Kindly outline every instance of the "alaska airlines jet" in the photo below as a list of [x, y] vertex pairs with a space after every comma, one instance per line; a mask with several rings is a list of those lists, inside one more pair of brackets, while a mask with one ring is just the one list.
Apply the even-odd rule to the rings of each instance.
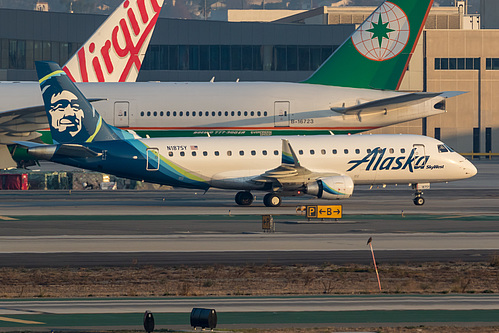
[[[74, 82], [135, 82], [157, 21], [164, 0], [124, 0], [122, 4], [112, 13], [66, 64], [63, 69]], [[38, 138], [42, 134], [36, 131], [47, 127], [45, 111], [37, 89], [38, 82], [0, 82], [0, 98], [1, 102], [0, 121], [0, 144], [11, 144], [16, 140], [29, 140]], [[0, 146], [0, 169], [16, 165], [6, 153], [6, 146]]]
[[422, 136], [406, 135], [305, 136], [237, 138], [212, 137], [192, 138], [140, 138], [131, 133], [107, 124], [100, 115], [60, 68], [54, 62], [41, 62], [36, 64], [40, 85], [54, 144], [44, 145], [28, 142], [20, 143], [29, 147], [29, 153], [41, 159], [111, 174], [121, 177], [174, 186], [207, 190], [212, 187], [239, 190], [235, 197], [236, 204], [249, 206], [254, 198], [250, 191], [265, 191], [264, 204], [270, 207], [281, 205], [281, 196], [309, 195], [323, 199], [341, 199], [350, 198], [356, 184], [394, 184], [411, 183], [416, 190], [415, 205], [424, 204], [421, 190], [434, 182], [445, 182], [473, 177], [477, 171], [471, 163], [438, 140]]
[[[431, 7], [434, 0], [390, 0], [382, 3], [369, 17], [324, 63], [310, 78], [300, 83], [244, 82], [162, 83], [83, 83], [78, 86], [89, 99], [95, 103], [108, 123], [120, 128], [132, 130], [142, 137], [229, 135], [276, 135], [348, 133], [352, 134], [445, 112], [445, 99], [460, 94], [455, 92], [433, 93], [408, 93], [392, 91], [399, 87]], [[5, 116], [17, 112], [21, 106], [26, 119], [31, 119], [29, 113], [38, 110], [37, 115], [42, 116], [43, 105], [34, 84], [19, 84], [0, 90], [0, 95], [5, 94], [7, 103], [0, 105]], [[37, 117], [37, 122], [21, 127], [26, 132], [47, 128], [46, 122]], [[42, 137], [44, 142], [51, 143], [50, 138]]]

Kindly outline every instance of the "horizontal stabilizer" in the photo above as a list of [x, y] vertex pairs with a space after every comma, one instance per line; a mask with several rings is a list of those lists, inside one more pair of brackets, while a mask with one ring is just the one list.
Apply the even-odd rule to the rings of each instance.
[[[98, 157], [103, 154], [100, 152], [96, 152], [88, 148], [78, 144], [47, 145], [40, 144], [28, 148], [28, 153], [33, 156], [39, 159], [51, 160], [56, 153], [58, 157], [71, 158], [85, 158]], [[23, 145], [26, 145], [25, 141]]]
[[87, 147], [77, 144], [62, 144], [57, 151], [57, 155], [60, 156], [79, 158], [86, 158], [97, 157], [102, 156], [102, 152], [96, 152]]
[[408, 107], [422, 103], [439, 96], [446, 98], [457, 96], [465, 92], [454, 92], [432, 93], [423, 92], [421, 93], [412, 93], [368, 102], [348, 107], [335, 107], [331, 108], [332, 111], [347, 115], [355, 115], [360, 113], [364, 114], [386, 112], [397, 109]]

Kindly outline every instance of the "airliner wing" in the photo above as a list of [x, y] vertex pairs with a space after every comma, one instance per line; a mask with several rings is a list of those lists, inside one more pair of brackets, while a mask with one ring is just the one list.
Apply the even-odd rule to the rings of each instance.
[[[0, 144], [11, 144], [15, 141], [26, 141], [36, 139], [42, 135], [36, 131], [48, 128], [47, 115], [43, 105], [29, 107], [0, 112]], [[101, 98], [90, 99], [91, 102], [106, 100]]]
[[368, 102], [348, 107], [334, 107], [330, 110], [347, 115], [352, 115], [378, 113], [386, 113], [397, 109], [404, 108], [419, 104], [437, 97], [448, 98], [460, 95], [466, 93], [466, 92], [453, 91], [451, 92], [432, 93], [424, 92], [412, 93]]
[[277, 187], [283, 190], [287, 190], [299, 188], [303, 186], [303, 184], [307, 183], [320, 177], [338, 175], [338, 173], [322, 173], [314, 172], [302, 166], [301, 165], [288, 140], [283, 138], [282, 143], [282, 158], [281, 165], [276, 168], [267, 171], [251, 180], [256, 183], [265, 183], [272, 184], [273, 187]]

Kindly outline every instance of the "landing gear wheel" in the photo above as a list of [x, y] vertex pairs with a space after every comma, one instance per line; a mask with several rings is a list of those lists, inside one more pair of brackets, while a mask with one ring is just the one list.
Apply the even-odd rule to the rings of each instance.
[[275, 193], [269, 193], [265, 195], [263, 201], [266, 207], [277, 207], [281, 205], [282, 201], [281, 197]]
[[240, 191], [242, 192], [238, 192], [235, 197], [235, 202], [239, 205], [243, 206], [247, 206], [251, 205], [254, 199], [253, 195], [249, 192], [245, 191]]
[[425, 201], [425, 200], [422, 196], [418, 196], [413, 199], [415, 200], [413, 200], [415, 205], [420, 206], [424, 205]]

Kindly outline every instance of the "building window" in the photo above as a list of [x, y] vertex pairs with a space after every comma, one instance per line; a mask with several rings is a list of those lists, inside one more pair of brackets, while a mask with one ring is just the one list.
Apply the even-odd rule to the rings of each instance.
[[441, 128], [434, 128], [434, 138], [438, 140], [441, 140]]
[[499, 58], [487, 58], [486, 61], [486, 70], [499, 70]]
[[434, 70], [480, 70], [480, 58], [435, 58], [434, 65]]
[[489, 153], [493, 152], [492, 151], [492, 128], [488, 127], [486, 129], [486, 138], [485, 136], [486, 142], [485, 147], [486, 151], [484, 152]]

